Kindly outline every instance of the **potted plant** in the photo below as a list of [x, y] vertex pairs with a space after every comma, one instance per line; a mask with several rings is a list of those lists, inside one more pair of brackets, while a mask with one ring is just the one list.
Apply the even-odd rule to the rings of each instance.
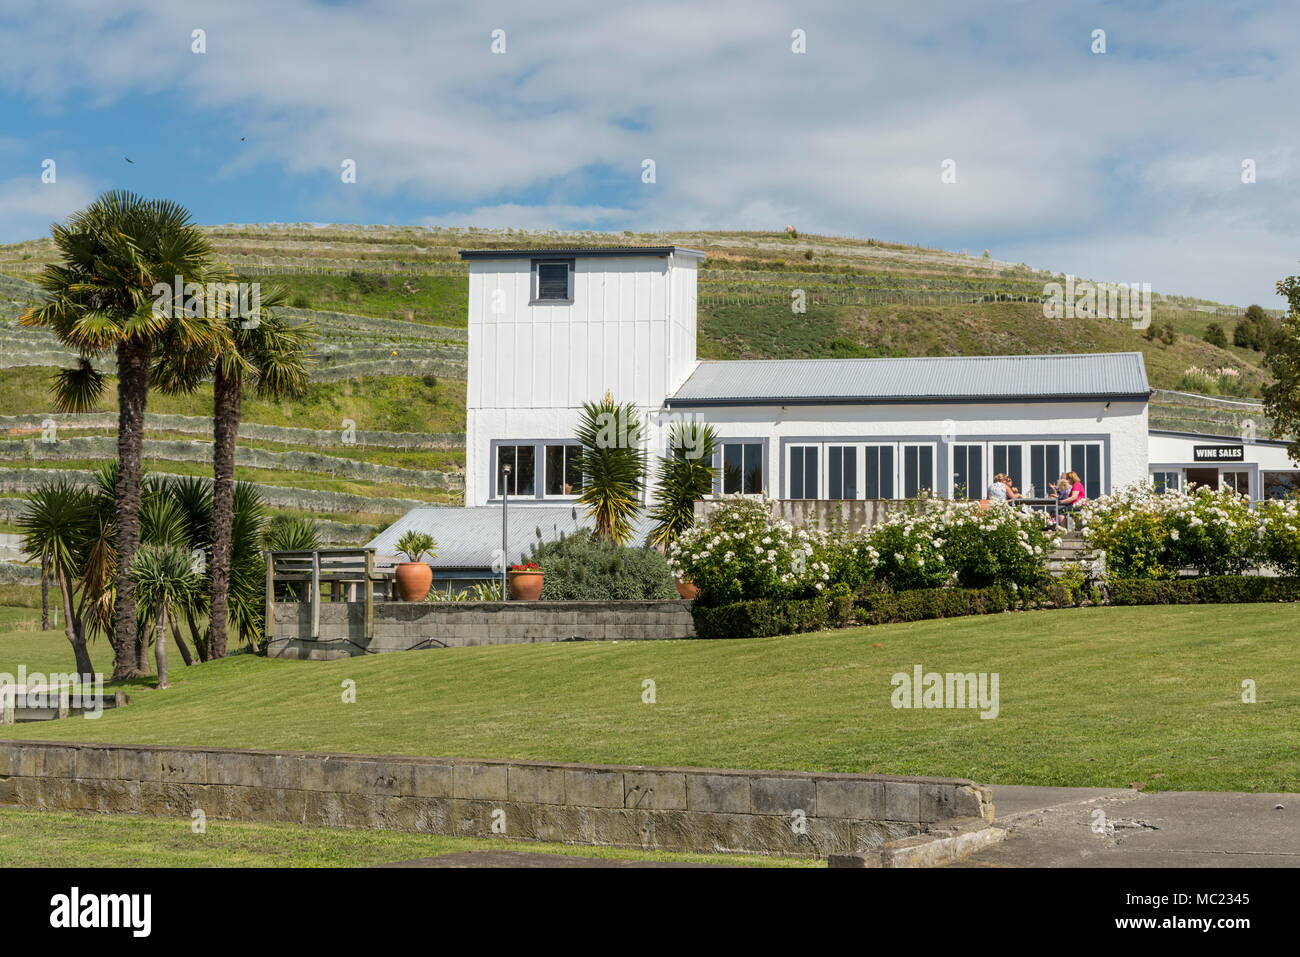
[[432, 568], [422, 559], [426, 554], [431, 558], [436, 555], [437, 546], [434, 538], [428, 534], [411, 528], [398, 539], [397, 548], [408, 560], [397, 565], [395, 571], [395, 578], [400, 597], [406, 601], [422, 601], [429, 593], [432, 582]]
[[535, 561], [510, 566], [508, 577], [511, 598], [515, 600], [534, 601], [538, 600], [542, 591], [544, 583], [544, 575], [540, 566]]

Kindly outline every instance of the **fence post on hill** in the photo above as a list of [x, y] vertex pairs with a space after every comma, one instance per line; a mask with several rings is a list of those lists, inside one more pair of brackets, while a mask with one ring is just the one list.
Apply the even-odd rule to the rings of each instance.
[[372, 549], [367, 549], [365, 555], [365, 573], [364, 592], [365, 614], [365, 636], [368, 642], [374, 637], [373, 593], [374, 553]]
[[268, 645], [273, 635], [274, 613], [274, 555], [273, 551], [266, 551], [266, 584], [265, 607], [265, 623], [264, 632]]
[[313, 550], [312, 554], [311, 589], [311, 635], [314, 641], [319, 639], [319, 609], [320, 587], [320, 570], [319, 551]]

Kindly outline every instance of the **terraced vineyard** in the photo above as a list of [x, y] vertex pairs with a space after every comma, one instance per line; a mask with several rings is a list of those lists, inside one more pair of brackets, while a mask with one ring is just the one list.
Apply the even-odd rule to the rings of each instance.
[[[1270, 427], [1257, 406], [1177, 394], [1187, 368], [1237, 368], [1244, 396], [1256, 395], [1264, 378], [1259, 352], [1210, 346], [1200, 336], [1213, 320], [1229, 329], [1243, 309], [1172, 295], [1155, 295], [1154, 321], [1173, 325], [1174, 336], [1152, 338], [1129, 322], [1101, 319], [1045, 320], [1041, 300], [1046, 282], [1064, 282], [1064, 276], [997, 259], [866, 239], [748, 232], [594, 233], [310, 225], [214, 226], [207, 229], [220, 256], [248, 279], [289, 288], [289, 317], [311, 321], [318, 332], [313, 388], [301, 402], [269, 404], [247, 396], [237, 462], [239, 478], [263, 485], [276, 509], [321, 517], [334, 541], [359, 542], [417, 502], [459, 502], [463, 485], [467, 283], [459, 248], [674, 243], [707, 252], [699, 283], [699, 353], [702, 358], [862, 356], [1142, 351], [1152, 384], [1164, 390], [1151, 404], [1154, 427], [1238, 433], [1248, 419], [1264, 438]], [[50, 372], [75, 361], [46, 331], [19, 327], [16, 317], [39, 293], [30, 281], [54, 255], [48, 238], [0, 248], [0, 496], [20, 496], [54, 470], [85, 477], [113, 454], [115, 396], [111, 388], [95, 415], [53, 416], [47, 390]], [[191, 396], [150, 396], [146, 456], [151, 470], [206, 475], [211, 451], [210, 388]], [[0, 498], [0, 522], [12, 520], [14, 499]], [[791, 309], [797, 295], [805, 311]]]

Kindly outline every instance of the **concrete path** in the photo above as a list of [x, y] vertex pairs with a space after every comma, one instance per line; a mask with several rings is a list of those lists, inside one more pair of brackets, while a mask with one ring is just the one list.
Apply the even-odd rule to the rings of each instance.
[[964, 867], [1300, 867], [1300, 794], [1253, 794], [1229, 792], [1160, 792], [1148, 794], [1128, 789], [1102, 789], [993, 786], [996, 823], [1009, 829], [1008, 839], [953, 866]]
[[[1300, 794], [1254, 794], [1230, 792], [1160, 792], [1148, 794], [1129, 789], [993, 786], [996, 824], [1009, 830], [1007, 839], [949, 867], [1300, 867]], [[382, 865], [388, 867], [480, 868], [687, 867], [700, 865], [635, 860], [598, 859], [517, 851], [471, 851]]]

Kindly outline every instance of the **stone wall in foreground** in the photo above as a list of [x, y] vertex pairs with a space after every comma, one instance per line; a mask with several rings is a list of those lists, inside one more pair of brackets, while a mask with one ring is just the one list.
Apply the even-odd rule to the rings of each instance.
[[364, 603], [321, 601], [317, 637], [313, 640], [310, 602], [276, 602], [269, 657], [331, 659], [363, 654], [429, 648], [583, 640], [659, 640], [695, 637], [694, 622], [686, 601], [570, 602], [565, 601], [455, 602], [374, 602], [373, 638], [366, 639]]
[[177, 816], [188, 821], [196, 808], [212, 819], [352, 827], [687, 852], [737, 852], [815, 857], [861, 851], [922, 832], [930, 825], [956, 818], [993, 818], [990, 791], [965, 780], [864, 775], [593, 765], [563, 763], [12, 741], [0, 741], [0, 804], [36, 808]]

